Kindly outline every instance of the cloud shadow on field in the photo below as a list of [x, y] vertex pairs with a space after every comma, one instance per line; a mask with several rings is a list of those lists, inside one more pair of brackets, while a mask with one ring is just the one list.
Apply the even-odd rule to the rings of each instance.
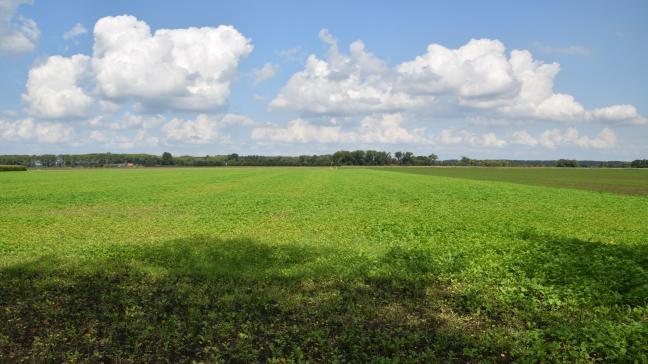
[[[48, 256], [0, 269], [0, 321], [9, 324], [0, 326], [0, 361], [18, 361], [29, 358], [38, 361], [185, 361], [268, 362], [274, 358], [309, 359], [316, 362], [340, 360], [362, 362], [379, 359], [424, 362], [508, 361], [516, 353], [519, 358], [544, 345], [535, 355], [548, 355], [552, 341], [576, 346], [588, 340], [575, 330], [570, 338], [552, 334], [552, 330], [576, 324], [566, 317], [569, 311], [546, 311], [548, 298], [566, 299], [576, 293], [584, 305], [569, 308], [583, 310], [596, 306], [627, 305], [636, 307], [646, 303], [645, 279], [646, 247], [605, 244], [525, 232], [519, 237], [528, 243], [520, 244], [505, 253], [502, 262], [519, 280], [503, 293], [471, 281], [478, 291], [460, 291], [449, 281], [436, 279], [437, 274], [465, 274], [471, 258], [459, 255], [445, 266], [435, 264], [433, 250], [403, 246], [391, 247], [375, 262], [362, 256], [352, 256], [326, 246], [267, 243], [245, 238], [224, 240], [198, 236], [151, 245], [117, 245], [90, 260]], [[530, 328], [515, 326], [517, 317], [543, 326], [547, 334], [537, 344], [522, 337]], [[631, 354], [642, 334], [628, 333], [625, 350]], [[576, 329], [599, 329], [597, 319], [615, 320], [614, 316], [593, 316], [593, 322]], [[538, 306], [527, 306], [535, 298]], [[524, 288], [524, 296], [514, 290]]]
[[[39, 361], [184, 361], [199, 360], [237, 362], [264, 362], [281, 357], [291, 359], [366, 361], [377, 358], [425, 361], [466, 361], [463, 348], [477, 345], [475, 339], [450, 323], [426, 303], [426, 285], [407, 274], [389, 279], [385, 276], [369, 277], [363, 275], [367, 267], [350, 268], [351, 261], [329, 259], [334, 252], [327, 248], [264, 243], [249, 239], [218, 240], [205, 237], [192, 237], [150, 246], [115, 246], [107, 257], [85, 261], [46, 257], [0, 270], [0, 321], [10, 323], [0, 327], [0, 359], [9, 361], [30, 358]], [[501, 349], [494, 347], [482, 352], [486, 355], [495, 355]]]

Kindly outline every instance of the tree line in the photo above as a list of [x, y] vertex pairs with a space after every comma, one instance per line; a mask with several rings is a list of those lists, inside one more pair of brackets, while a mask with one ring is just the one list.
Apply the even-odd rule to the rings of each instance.
[[483, 160], [464, 157], [457, 159], [439, 160], [436, 154], [419, 155], [406, 151], [389, 152], [372, 150], [359, 150], [351, 151], [341, 150], [332, 154], [289, 156], [274, 156], [252, 155], [242, 156], [235, 153], [224, 155], [188, 156], [174, 156], [167, 151], [161, 155], [145, 154], [98, 153], [84, 154], [0, 155], [0, 165], [20, 165], [33, 168], [45, 167], [43, 168], [61, 167], [70, 168], [79, 167], [84, 168], [142, 166], [146, 167], [169, 166], [201, 167], [234, 166], [433, 166], [470, 166], [493, 167], [583, 167], [648, 168], [648, 160], [622, 161], [595, 161], [566, 159], [552, 160]]

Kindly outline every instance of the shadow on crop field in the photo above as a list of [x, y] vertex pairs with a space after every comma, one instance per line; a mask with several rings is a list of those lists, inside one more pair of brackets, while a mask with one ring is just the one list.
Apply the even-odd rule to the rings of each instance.
[[474, 339], [444, 323], [439, 313], [426, 304], [426, 286], [403, 277], [373, 278], [339, 273], [344, 262], [317, 263], [322, 258], [332, 253], [326, 249], [309, 249], [283, 244], [269, 245], [248, 239], [222, 240], [197, 237], [148, 247], [116, 247], [108, 259], [87, 261], [72, 261], [48, 256], [26, 264], [11, 266], [0, 271], [0, 322], [9, 323], [0, 327], [0, 360], [17, 360], [30, 357], [38, 360], [89, 360], [184, 361], [196, 359], [250, 362], [282, 357], [296, 360], [307, 358], [317, 361], [329, 361], [337, 358], [355, 361], [366, 361], [380, 357], [427, 361], [440, 358], [465, 362], [463, 348], [475, 344]]
[[[50, 257], [0, 269], [0, 322], [7, 323], [0, 326], [0, 361], [18, 361], [27, 357], [42, 361], [160, 361], [183, 362], [191, 359], [230, 362], [270, 361], [274, 358], [331, 362], [336, 359], [362, 362], [381, 358], [423, 362], [507, 361], [536, 349], [539, 356], [545, 355], [552, 341], [578, 344], [584, 339], [577, 329], [563, 335], [553, 333], [569, 315], [597, 304], [646, 305], [645, 249], [554, 238], [526, 233], [522, 238], [530, 243], [502, 263], [519, 279], [510, 291], [492, 288], [492, 292], [484, 292], [485, 286], [476, 286], [475, 291], [460, 292], [434, 277], [440, 273], [461, 273], [466, 261], [458, 259], [452, 268], [432, 265], [430, 251], [393, 248], [372, 264], [357, 258], [346, 258], [330, 248], [263, 243], [249, 239], [218, 240], [207, 237], [194, 237], [148, 246], [118, 246], [103, 258], [84, 261]], [[518, 321], [504, 319], [508, 316], [530, 322], [548, 333], [534, 341], [522, 335], [533, 328], [518, 325]], [[628, 356], [641, 347], [633, 341], [642, 339], [642, 332], [631, 337], [622, 332]], [[554, 296], [560, 301], [580, 297], [583, 307], [569, 302], [555, 305], [547, 301]], [[538, 300], [537, 306], [528, 307], [530, 298]], [[492, 287], [502, 286], [502, 281], [489, 281]], [[598, 320], [597, 312], [589, 318]], [[604, 293], [588, 293], [590, 289]]]

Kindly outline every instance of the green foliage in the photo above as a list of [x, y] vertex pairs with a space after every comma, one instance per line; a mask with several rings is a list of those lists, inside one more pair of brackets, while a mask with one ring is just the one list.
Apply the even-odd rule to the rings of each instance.
[[[460, 160], [453, 159], [440, 161], [435, 153], [427, 156], [401, 151], [395, 152], [393, 158], [390, 152], [370, 150], [360, 150], [350, 151], [340, 150], [331, 155], [269, 156], [253, 155], [241, 156], [236, 153], [227, 155], [185, 156], [173, 157], [170, 153], [166, 152], [161, 156], [147, 154], [125, 154], [99, 153], [75, 155], [0, 155], [0, 164], [17, 164], [34, 167], [73, 167], [77, 168], [98, 167], [123, 167], [130, 163], [140, 166], [148, 167], [173, 165], [190, 167], [221, 166], [329, 166], [333, 165], [378, 166], [396, 165], [413, 166], [427, 166], [431, 165], [456, 166], [505, 167], [511, 166], [523, 167], [552, 167], [556, 166], [557, 161], [547, 160], [481, 160], [464, 157]], [[615, 161], [585, 161], [567, 161], [574, 166], [593, 168], [621, 168], [630, 167], [631, 162]]]
[[556, 163], [556, 167], [573, 167], [571, 168], [579, 167], [579, 163], [577, 160], [563, 159], [559, 159]]
[[0, 172], [15, 171], [25, 171], [28, 169], [24, 166], [20, 165], [0, 165]]
[[[390, 172], [394, 170], [449, 170], [445, 168], [334, 169], [326, 168], [229, 168], [225, 169], [167, 169], [39, 171], [0, 176], [0, 362], [480, 362], [646, 362], [648, 299], [648, 197]], [[646, 172], [642, 170], [584, 170], [608, 179], [608, 172]], [[569, 181], [572, 174], [551, 175]], [[582, 170], [543, 169], [547, 171], [578, 172]], [[460, 170], [487, 170], [482, 168], [456, 168]]]
[[646, 159], [642, 159], [644, 160], [636, 160], [632, 161], [630, 166], [633, 168], [648, 168], [648, 160]]
[[161, 165], [167, 165], [165, 166], [173, 165], [174, 163], [173, 157], [171, 153], [167, 152], [164, 152], [162, 155], [161, 161]]

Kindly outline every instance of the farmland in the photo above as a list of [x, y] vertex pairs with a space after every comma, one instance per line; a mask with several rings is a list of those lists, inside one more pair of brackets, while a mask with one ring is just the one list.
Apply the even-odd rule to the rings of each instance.
[[490, 169], [401, 169], [319, 168], [208, 168], [204, 169], [62, 170], [0, 174], [0, 362], [28, 360], [43, 361], [268, 361], [338, 361], [491, 362], [527, 361], [605, 362], [647, 362], [648, 325], [648, 170], [589, 170], [575, 177], [564, 170], [540, 169], [493, 175]]
[[389, 171], [436, 176], [489, 181], [495, 181], [564, 188], [570, 188], [627, 194], [648, 195], [648, 172], [641, 169], [620, 169], [570, 168], [470, 168], [438, 168], [414, 167], [412, 168], [384, 168]]

